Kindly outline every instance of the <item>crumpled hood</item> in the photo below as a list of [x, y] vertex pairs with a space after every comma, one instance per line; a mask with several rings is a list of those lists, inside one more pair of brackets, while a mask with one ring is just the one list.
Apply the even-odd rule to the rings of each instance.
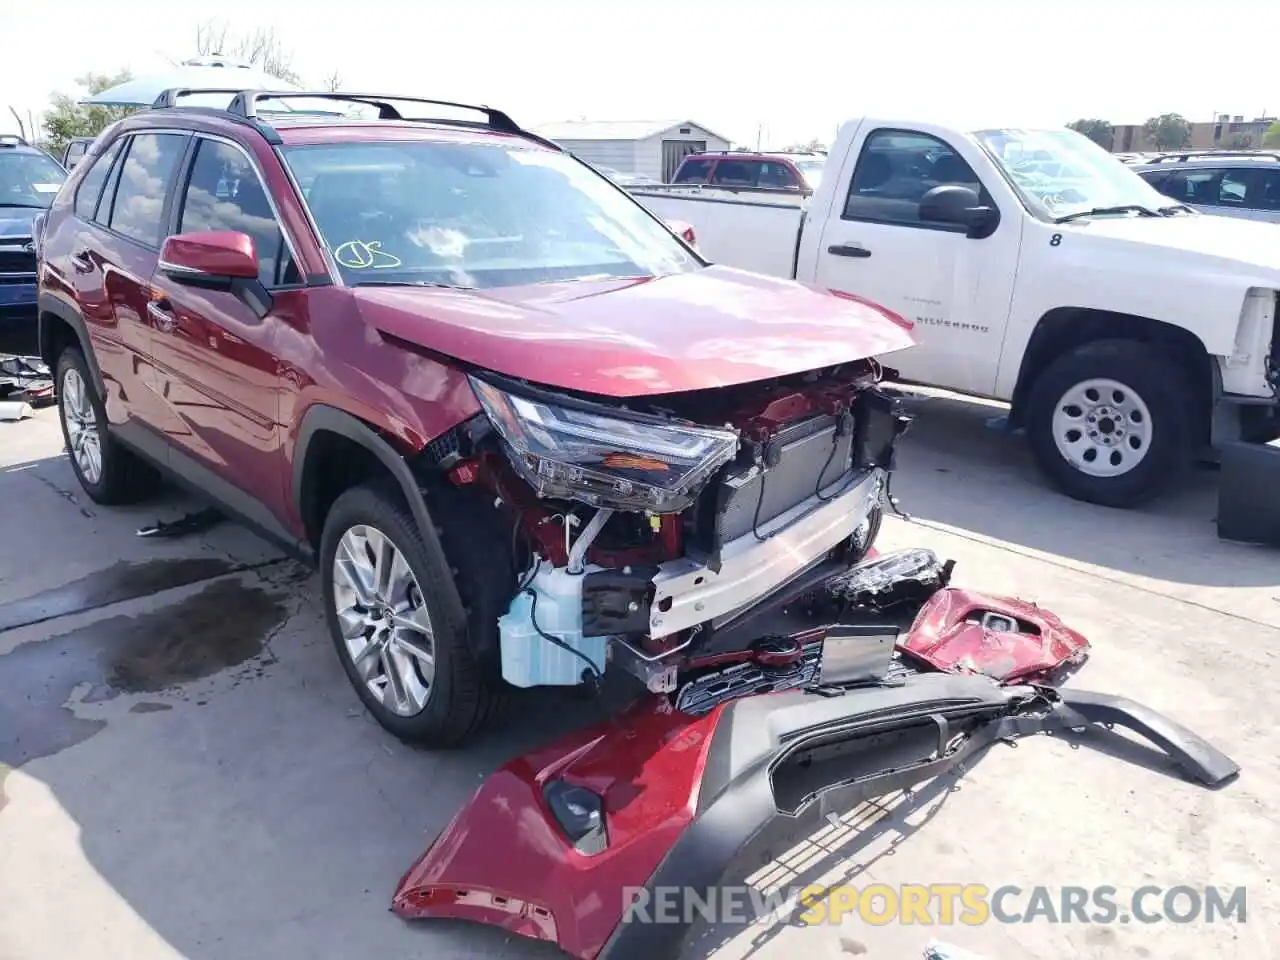
[[1197, 216], [1180, 216], [1164, 218], [1129, 217], [1124, 218], [1104, 217], [1079, 222], [1087, 229], [1088, 235], [1129, 243], [1138, 243], [1161, 249], [1160, 254], [1181, 263], [1211, 257], [1250, 272], [1256, 271], [1272, 282], [1280, 281], [1280, 224], [1206, 214]]
[[893, 313], [850, 296], [715, 265], [695, 272], [655, 278], [572, 281], [478, 291], [403, 286], [352, 288], [364, 321], [383, 333], [484, 368], [545, 385], [611, 397], [633, 397], [740, 384], [885, 354], [913, 345], [909, 324]]
[[43, 211], [32, 208], [16, 208], [0, 206], [0, 242], [7, 242], [13, 240], [25, 240], [30, 238], [32, 234], [32, 227], [35, 217]]

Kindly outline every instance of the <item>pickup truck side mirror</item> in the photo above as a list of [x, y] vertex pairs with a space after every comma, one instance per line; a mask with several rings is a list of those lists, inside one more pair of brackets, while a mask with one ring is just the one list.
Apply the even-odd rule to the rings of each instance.
[[990, 235], [999, 223], [999, 213], [996, 208], [983, 205], [977, 193], [971, 188], [956, 184], [945, 184], [933, 188], [924, 194], [920, 202], [919, 215], [922, 222], [954, 225], [964, 227], [968, 238], [980, 239]]

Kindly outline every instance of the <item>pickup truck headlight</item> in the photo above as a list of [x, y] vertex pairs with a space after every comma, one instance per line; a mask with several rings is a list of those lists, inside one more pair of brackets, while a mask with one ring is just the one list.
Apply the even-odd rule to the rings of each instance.
[[740, 439], [735, 431], [689, 424], [577, 402], [561, 404], [545, 399], [508, 392], [474, 376], [469, 381], [491, 422], [506, 443], [512, 464], [539, 496], [573, 499], [593, 505], [657, 513], [674, 513], [687, 508], [714, 471], [734, 457]]

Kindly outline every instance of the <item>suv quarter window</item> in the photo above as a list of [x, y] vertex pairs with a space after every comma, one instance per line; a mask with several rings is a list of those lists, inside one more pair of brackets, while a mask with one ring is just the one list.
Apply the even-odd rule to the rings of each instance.
[[784, 189], [796, 189], [800, 187], [797, 177], [790, 167], [780, 161], [763, 161], [759, 164], [758, 179], [758, 186], [763, 188]]
[[113, 165], [122, 148], [123, 140], [117, 140], [106, 150], [91, 161], [91, 165], [86, 172], [77, 188], [74, 203], [74, 211], [76, 216], [86, 221], [93, 220], [96, 214], [103, 189]]
[[198, 136], [194, 155], [178, 206], [177, 232], [232, 230], [246, 234], [253, 239], [259, 263], [259, 280], [269, 288], [299, 282], [297, 267], [261, 179], [244, 149], [227, 142]]
[[1254, 208], [1271, 211], [1280, 211], [1280, 169], [1273, 170], [1262, 170], [1257, 172], [1258, 180], [1256, 187], [1256, 200], [1250, 203]]
[[857, 161], [842, 216], [845, 220], [863, 220], [932, 229], [955, 230], [952, 226], [921, 223], [919, 215], [920, 201], [929, 190], [945, 184], [962, 185], [974, 190], [985, 203], [992, 203], [983, 186], [968, 164], [949, 144], [929, 134], [884, 129], [875, 131], [865, 141]]
[[121, 164], [107, 225], [114, 231], [145, 246], [158, 248], [165, 232], [165, 207], [168, 194], [189, 139], [189, 135], [174, 133], [137, 133], [132, 136], [128, 149]]

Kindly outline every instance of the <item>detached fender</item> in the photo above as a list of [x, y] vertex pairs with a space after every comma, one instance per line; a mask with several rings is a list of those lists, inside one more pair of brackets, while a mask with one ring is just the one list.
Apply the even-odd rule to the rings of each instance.
[[[393, 477], [411, 511], [427, 550], [443, 571], [450, 568], [437, 529], [418, 481], [406, 459], [366, 422], [343, 410], [329, 405], [317, 404], [308, 408], [299, 426], [293, 451], [291, 493], [291, 501], [300, 518], [303, 514], [306, 464], [309, 446], [320, 432], [329, 432], [337, 434], [369, 450]], [[444, 613], [453, 629], [465, 630], [467, 621], [462, 602], [452, 578], [444, 577], [443, 594], [447, 608]]]
[[59, 321], [65, 323], [73, 332], [86, 359], [98, 396], [105, 396], [103, 377], [94, 352], [86, 323], [76, 308], [65, 300], [46, 290], [41, 290], [37, 297], [38, 315], [38, 341], [41, 358], [53, 369], [59, 357], [52, 355], [54, 342], [53, 325]]

